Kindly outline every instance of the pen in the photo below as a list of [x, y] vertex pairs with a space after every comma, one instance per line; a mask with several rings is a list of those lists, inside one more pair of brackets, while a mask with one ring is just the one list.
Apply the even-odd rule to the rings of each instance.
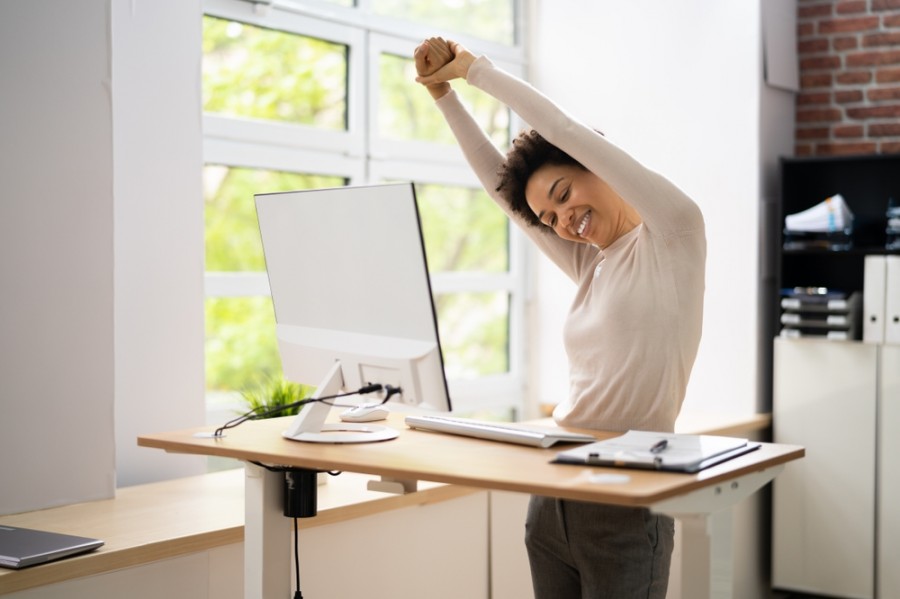
[[649, 450], [650, 452], [655, 454], [663, 451], [667, 448], [668, 442], [666, 439], [662, 439], [653, 445]]

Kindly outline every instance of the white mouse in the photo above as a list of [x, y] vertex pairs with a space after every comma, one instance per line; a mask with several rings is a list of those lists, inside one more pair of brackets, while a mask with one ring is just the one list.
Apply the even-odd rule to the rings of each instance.
[[340, 419], [345, 422], [369, 422], [387, 419], [389, 412], [384, 406], [377, 404], [363, 404], [347, 410], [340, 414]]

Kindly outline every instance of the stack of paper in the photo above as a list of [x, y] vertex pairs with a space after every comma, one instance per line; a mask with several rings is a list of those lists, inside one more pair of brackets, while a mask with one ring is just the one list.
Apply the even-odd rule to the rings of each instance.
[[852, 228], [854, 217], [841, 194], [836, 194], [808, 209], [785, 217], [785, 227], [787, 231], [808, 232], [831, 232], [844, 231]]
[[852, 246], [852, 235], [854, 216], [841, 194], [836, 194], [808, 209], [785, 217], [784, 250], [801, 250], [818, 249], [833, 250], [849, 250]]

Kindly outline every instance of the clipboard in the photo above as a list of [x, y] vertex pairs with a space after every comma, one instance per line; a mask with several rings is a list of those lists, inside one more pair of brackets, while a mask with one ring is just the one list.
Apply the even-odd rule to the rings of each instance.
[[606, 466], [693, 473], [758, 449], [762, 445], [746, 439], [711, 435], [693, 435], [647, 431], [630, 430], [623, 435], [572, 448], [558, 453], [553, 463]]

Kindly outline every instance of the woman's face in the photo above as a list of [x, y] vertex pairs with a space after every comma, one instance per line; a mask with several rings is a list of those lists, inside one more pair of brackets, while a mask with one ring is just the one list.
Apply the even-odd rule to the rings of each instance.
[[554, 230], [559, 237], [575, 242], [590, 243], [602, 248], [608, 246], [621, 235], [621, 199], [603, 180], [591, 172], [576, 165], [545, 164], [537, 169], [528, 180], [525, 190], [526, 201], [541, 222]]

